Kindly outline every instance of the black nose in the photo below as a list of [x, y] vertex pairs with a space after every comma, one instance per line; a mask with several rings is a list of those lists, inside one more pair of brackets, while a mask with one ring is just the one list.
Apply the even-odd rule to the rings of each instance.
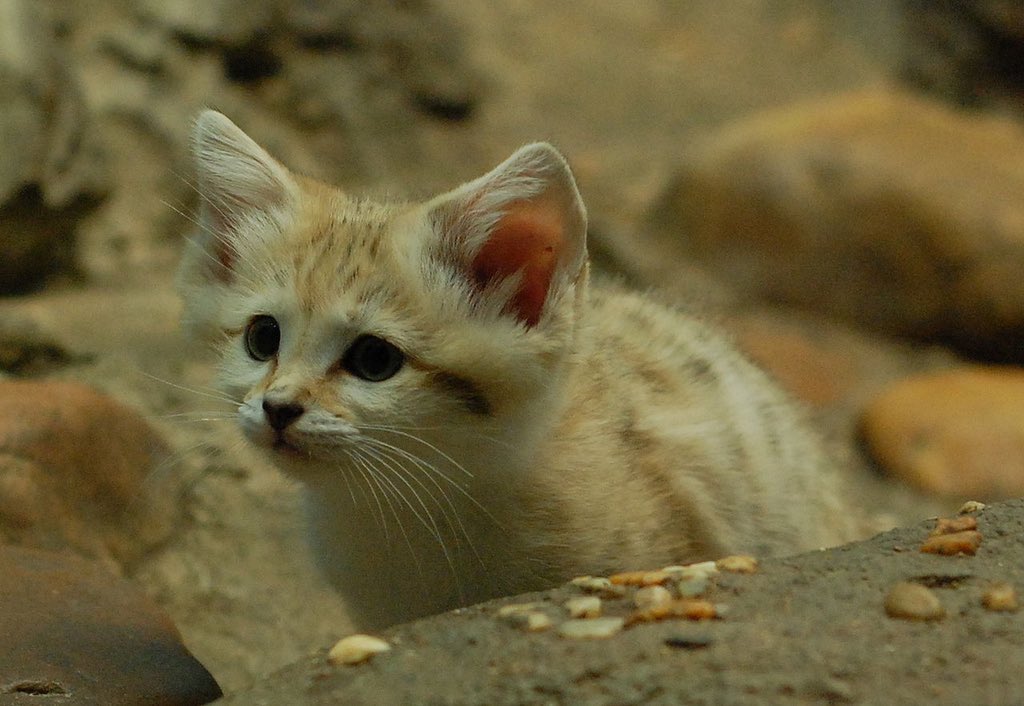
[[262, 406], [270, 426], [276, 431], [280, 431], [286, 428], [304, 413], [304, 406], [294, 403], [277, 403], [264, 399]]

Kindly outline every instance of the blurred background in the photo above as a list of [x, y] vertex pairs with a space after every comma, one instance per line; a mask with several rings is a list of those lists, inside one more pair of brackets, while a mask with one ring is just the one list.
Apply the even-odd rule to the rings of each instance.
[[[196, 201], [188, 148], [190, 121], [203, 106], [223, 111], [290, 168], [361, 193], [418, 198], [476, 177], [529, 140], [551, 140], [570, 158], [589, 208], [591, 253], [600, 271], [723, 322], [744, 349], [805, 403], [835, 448], [856, 500], [883, 526], [924, 517], [970, 498], [994, 499], [1024, 495], [1024, 240], [1024, 4], [1014, 0], [640, 0], [0, 0], [0, 381], [85, 382], [105, 392], [153, 427], [167, 450], [161, 461], [128, 479], [131, 513], [112, 512], [104, 537], [85, 542], [91, 525], [4, 516], [39, 479], [18, 480], [0, 458], [0, 538], [27, 545], [73, 548], [135, 578], [172, 615], [192, 648], [226, 687], [243, 683], [344, 632], [345, 609], [317, 579], [301, 542], [293, 487], [240, 448], [210, 396], [211, 363], [179, 338], [172, 276]], [[90, 484], [107, 471], [103, 457], [65, 471], [71, 484]]]

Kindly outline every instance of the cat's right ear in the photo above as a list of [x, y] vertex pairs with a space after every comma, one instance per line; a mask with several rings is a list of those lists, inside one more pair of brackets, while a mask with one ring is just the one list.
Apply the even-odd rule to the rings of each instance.
[[200, 198], [198, 218], [200, 229], [196, 243], [203, 251], [203, 265], [209, 268], [208, 275], [223, 282], [231, 282], [233, 270], [246, 239], [266, 230], [266, 224], [296, 199], [297, 185], [287, 170], [223, 114], [212, 110], [204, 110], [195, 120], [192, 135], [192, 150], [197, 172], [197, 187]]

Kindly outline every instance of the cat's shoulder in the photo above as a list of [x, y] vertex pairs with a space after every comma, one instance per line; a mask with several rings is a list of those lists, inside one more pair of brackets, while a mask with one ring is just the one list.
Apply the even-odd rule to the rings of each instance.
[[681, 338], [707, 340], [727, 340], [728, 336], [724, 331], [720, 317], [710, 310], [693, 303], [671, 301], [654, 289], [639, 290], [615, 278], [595, 278], [588, 293], [587, 316], [590, 324], [599, 335], [618, 337], [626, 335], [638, 336], [640, 340], [648, 344], [662, 342], [671, 344]]

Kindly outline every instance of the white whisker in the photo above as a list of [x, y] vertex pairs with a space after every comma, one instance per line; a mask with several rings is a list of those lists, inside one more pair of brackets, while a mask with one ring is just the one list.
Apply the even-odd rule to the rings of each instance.
[[[473, 474], [457, 461], [448, 454], [429, 442], [413, 434], [406, 432], [394, 427], [380, 426], [375, 426], [374, 430], [396, 434], [426, 447], [443, 458], [450, 463], [467, 477], [472, 478]], [[368, 428], [361, 425], [357, 425], [359, 429]]]
[[206, 391], [190, 387], [164, 379], [149, 373], [143, 370], [139, 370], [138, 372], [151, 379], [182, 391], [188, 392], [195, 395], [208, 398], [238, 406], [242, 403], [219, 391], [215, 390]]

